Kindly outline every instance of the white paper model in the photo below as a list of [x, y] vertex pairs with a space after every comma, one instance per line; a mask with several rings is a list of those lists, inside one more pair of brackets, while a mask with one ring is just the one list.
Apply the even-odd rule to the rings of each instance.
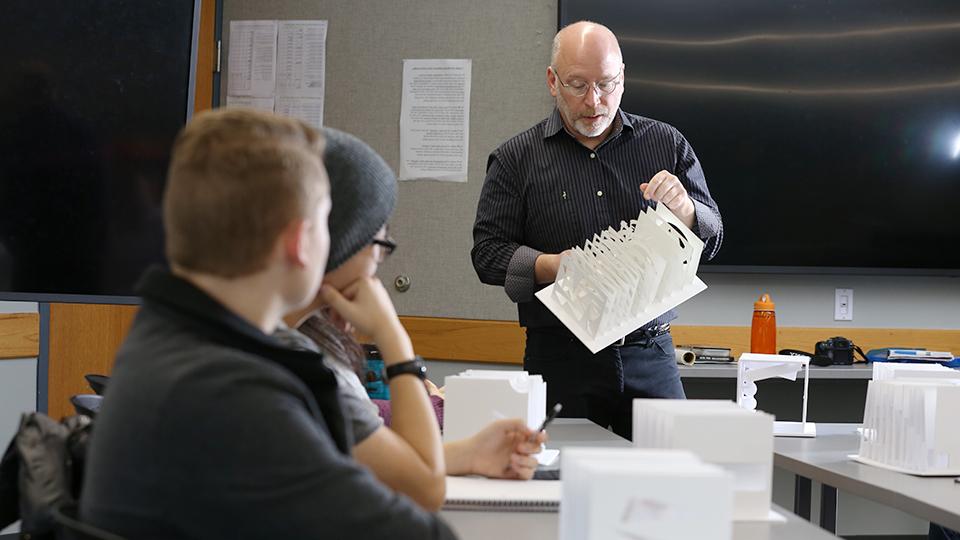
[[626, 539], [663, 540], [681, 538], [693, 538], [707, 540], [729, 540], [732, 535], [732, 518], [733, 482], [730, 474], [719, 467], [704, 463], [691, 452], [675, 450], [650, 450], [615, 448], [568, 448], [564, 449], [561, 472], [563, 479], [559, 528], [561, 540], [595, 540]]
[[537, 297], [594, 353], [607, 346], [704, 290], [706, 286], [696, 275], [704, 243], [663, 205], [658, 205], [656, 210], [647, 210], [629, 223], [622, 222], [619, 231], [610, 228], [586, 241], [582, 248], [576, 247], [563, 257], [555, 282], [537, 293]]
[[740, 407], [753, 411], [757, 406], [756, 396], [758, 389], [756, 382], [775, 377], [795, 381], [800, 371], [804, 371], [801, 422], [779, 421], [774, 422], [774, 435], [789, 437], [816, 437], [816, 424], [807, 420], [808, 389], [809, 385], [809, 357], [805, 356], [742, 353], [738, 361], [737, 403]]
[[[744, 410], [731, 401], [714, 400], [635, 399], [633, 411], [633, 427], [634, 445], [640, 448], [681, 449], [691, 451], [704, 461], [727, 469], [734, 475], [734, 496], [733, 517], [734, 521], [764, 521], [782, 518], [770, 510], [772, 482], [773, 430], [773, 416], [762, 412]], [[566, 449], [562, 462], [567, 463]]]
[[955, 379], [960, 378], [960, 371], [936, 364], [874, 362], [872, 365], [873, 370], [872, 377], [874, 381], [896, 379], [923, 378], [934, 379]]
[[902, 472], [924, 476], [960, 476], [960, 430], [956, 430], [956, 414], [960, 407], [960, 379], [930, 379], [905, 378], [869, 381], [859, 453], [853, 458], [860, 462]]
[[546, 384], [540, 375], [530, 375], [525, 371], [467, 370], [458, 375], [445, 377], [444, 423], [443, 440], [448, 441], [462, 439], [473, 435], [492, 421], [505, 418], [521, 418], [532, 429], [537, 429], [545, 417], [546, 405]]

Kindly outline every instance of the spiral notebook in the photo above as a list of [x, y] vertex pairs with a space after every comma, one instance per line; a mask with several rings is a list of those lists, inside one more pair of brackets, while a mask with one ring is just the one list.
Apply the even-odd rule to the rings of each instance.
[[561, 494], [561, 481], [551, 480], [505, 480], [476, 477], [457, 477], [447, 476], [446, 481], [446, 500], [443, 509], [452, 510], [506, 511], [521, 512], [558, 512]]

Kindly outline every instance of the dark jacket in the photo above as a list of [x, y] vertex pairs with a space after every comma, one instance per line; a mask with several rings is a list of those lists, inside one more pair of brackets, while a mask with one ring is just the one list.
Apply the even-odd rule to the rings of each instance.
[[451, 531], [437, 516], [423, 511], [408, 498], [393, 493], [349, 457], [351, 439], [336, 397], [336, 380], [315, 352], [290, 350], [231, 312], [193, 285], [162, 270], [153, 269], [143, 278], [139, 292], [145, 299], [118, 357], [91, 440], [81, 506], [81, 519], [128, 538], [299, 538], [453, 538]]

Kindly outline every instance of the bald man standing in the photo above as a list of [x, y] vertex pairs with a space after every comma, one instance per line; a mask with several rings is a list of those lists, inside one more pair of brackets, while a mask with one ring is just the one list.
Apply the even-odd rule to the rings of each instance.
[[613, 345], [593, 355], [533, 294], [554, 281], [564, 252], [609, 227], [617, 229], [652, 204], [664, 204], [705, 242], [704, 258], [714, 257], [722, 241], [722, 217], [708, 190], [703, 171], [689, 143], [675, 128], [664, 123], [624, 112], [619, 107], [624, 89], [625, 67], [617, 39], [607, 27], [589, 22], [577, 22], [557, 33], [545, 79], [557, 106], [550, 116], [535, 126], [505, 142], [490, 155], [474, 228], [473, 264], [482, 282], [501, 286], [518, 307], [519, 323], [526, 328], [525, 370], [543, 375], [548, 384], [548, 405], [563, 403], [563, 416], [587, 418], [631, 439], [633, 398], [685, 398], [668, 325], [675, 315], [673, 309]]

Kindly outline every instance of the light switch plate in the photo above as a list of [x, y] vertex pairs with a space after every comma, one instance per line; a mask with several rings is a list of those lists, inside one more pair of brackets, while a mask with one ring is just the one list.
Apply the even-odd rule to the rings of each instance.
[[835, 312], [834, 319], [840, 321], [849, 321], [853, 320], [853, 289], [843, 289], [837, 288], [835, 291]]

